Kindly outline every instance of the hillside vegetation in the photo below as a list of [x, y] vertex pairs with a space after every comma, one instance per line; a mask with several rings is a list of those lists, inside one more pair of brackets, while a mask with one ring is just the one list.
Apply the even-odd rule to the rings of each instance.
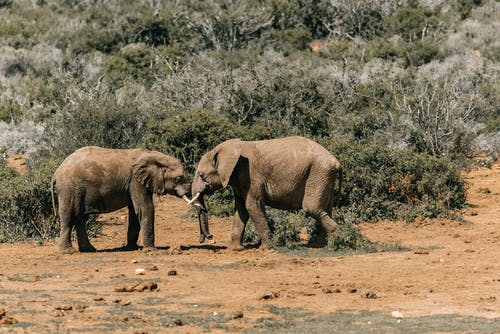
[[[29, 175], [16, 175], [0, 157], [0, 242], [18, 240], [28, 237], [51, 238], [58, 232], [51, 213], [49, 179], [60, 161], [79, 146], [92, 145], [120, 148], [141, 146], [174, 155], [192, 172], [199, 156], [225, 139], [237, 137], [252, 140], [298, 135], [314, 139], [331, 151], [344, 164], [344, 188], [336, 218], [348, 224], [366, 220], [451, 216], [466, 205], [465, 184], [459, 173], [464, 161], [480, 152], [494, 161], [500, 146], [500, 39], [500, 3], [493, 0], [365, 0], [272, 0], [142, 1], [54, 0], [0, 0], [0, 150], [5, 154], [29, 152]], [[227, 214], [231, 212], [230, 193], [219, 193], [211, 202], [212, 213]], [[271, 213], [272, 219], [309, 224], [300, 214]]]

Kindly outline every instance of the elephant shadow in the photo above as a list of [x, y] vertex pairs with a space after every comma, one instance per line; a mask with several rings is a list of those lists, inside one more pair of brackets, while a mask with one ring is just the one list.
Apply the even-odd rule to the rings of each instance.
[[[181, 245], [180, 248], [181, 251], [196, 250], [196, 249], [203, 250], [208, 250], [213, 252], [217, 252], [228, 248], [226, 246], [206, 245]], [[103, 249], [96, 251], [101, 253], [122, 252], [128, 252], [138, 250], [142, 250], [143, 247], [139, 247], [138, 249], [130, 249], [124, 246], [119, 246], [121, 247], [117, 247], [108, 249]], [[160, 246], [156, 248], [156, 249], [160, 251], [167, 251], [171, 249], [171, 247], [169, 246]]]
[[215, 252], [216, 252], [227, 249], [227, 247], [225, 246], [221, 246], [211, 245], [205, 244], [207, 245], [183, 245], [179, 248], [183, 251], [192, 250], [209, 250]]

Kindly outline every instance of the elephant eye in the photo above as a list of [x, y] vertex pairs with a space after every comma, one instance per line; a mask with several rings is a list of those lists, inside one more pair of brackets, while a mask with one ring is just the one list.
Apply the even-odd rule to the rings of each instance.
[[205, 174], [207, 173], [201, 172], [200, 171], [199, 175], [201, 179], [205, 181], [207, 175]]

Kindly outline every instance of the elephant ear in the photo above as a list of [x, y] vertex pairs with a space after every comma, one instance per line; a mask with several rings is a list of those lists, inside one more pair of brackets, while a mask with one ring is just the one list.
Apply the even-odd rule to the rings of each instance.
[[241, 140], [237, 139], [233, 139], [225, 142], [220, 145], [214, 151], [214, 165], [217, 170], [223, 186], [224, 188], [228, 185], [230, 178], [233, 172], [240, 157], [241, 151]]
[[150, 151], [142, 154], [139, 157], [132, 165], [132, 172], [136, 180], [143, 185], [149, 190], [157, 194], [163, 194], [165, 190], [165, 170], [168, 169], [170, 164], [172, 164], [171, 158], [159, 152]]

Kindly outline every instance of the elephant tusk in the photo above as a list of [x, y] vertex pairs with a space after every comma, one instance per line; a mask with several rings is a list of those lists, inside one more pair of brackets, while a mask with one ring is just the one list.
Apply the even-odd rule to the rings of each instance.
[[189, 204], [190, 204], [190, 201], [192, 200], [188, 199], [190, 198], [185, 195], [181, 197]]
[[200, 192], [199, 192], [189, 201], [188, 202], [189, 205], [193, 204], [199, 197], [200, 196]]

